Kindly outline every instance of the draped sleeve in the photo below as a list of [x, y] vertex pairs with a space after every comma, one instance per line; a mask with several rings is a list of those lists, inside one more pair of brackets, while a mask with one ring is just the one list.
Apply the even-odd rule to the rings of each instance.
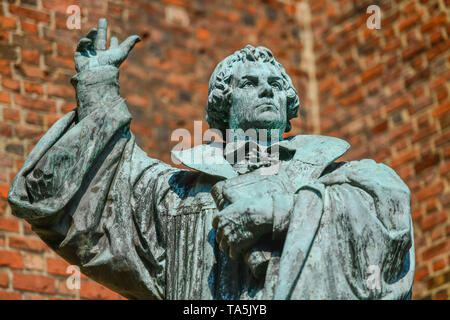
[[393, 170], [385, 165], [376, 163], [372, 160], [348, 162], [331, 173], [300, 189], [296, 196], [296, 201], [291, 215], [289, 227], [280, 264], [279, 280], [275, 298], [280, 299], [360, 299], [404, 299], [410, 296], [414, 275], [414, 253], [412, 224], [410, 212], [410, 192], [408, 188]]
[[175, 206], [178, 198], [173, 196], [169, 201], [161, 201], [170, 193], [169, 178], [179, 170], [147, 156], [136, 144], [134, 137], [129, 128], [131, 118], [124, 99], [119, 99], [108, 105], [95, 109], [78, 122], [75, 111], [70, 112], [54, 124], [34, 148], [11, 185], [8, 197], [14, 215], [27, 220], [38, 235], [54, 250], [72, 264], [78, 265], [84, 274], [129, 298], [161, 299], [165, 298], [165, 225], [161, 207], [170, 203]]

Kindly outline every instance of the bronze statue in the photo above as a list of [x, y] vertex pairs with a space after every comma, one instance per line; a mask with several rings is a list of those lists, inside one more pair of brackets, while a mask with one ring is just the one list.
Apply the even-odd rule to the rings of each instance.
[[[282, 133], [291, 129], [290, 119], [297, 117], [299, 98], [289, 76], [268, 48], [247, 46], [220, 62], [211, 76], [207, 106], [207, 120], [211, 127], [226, 134], [229, 129], [241, 132], [255, 128], [258, 134], [266, 130], [271, 141], [236, 134], [233, 140], [225, 145], [213, 143], [175, 152], [174, 156], [193, 170], [182, 170], [148, 157], [136, 144], [130, 129], [131, 118], [125, 100], [119, 96], [118, 68], [140, 37], [131, 36], [119, 45], [117, 38], [111, 38], [110, 47], [106, 48], [107, 20], [100, 19], [98, 29], [93, 29], [78, 44], [75, 55], [77, 74], [71, 79], [76, 90], [78, 107], [57, 121], [33, 149], [12, 184], [8, 197], [14, 215], [26, 219], [41, 238], [56, 252], [91, 278], [129, 298], [140, 299], [403, 299], [410, 298], [415, 264], [409, 189], [391, 168], [371, 160], [335, 162], [350, 146], [339, 138], [315, 135], [301, 135], [282, 140]], [[226, 161], [239, 152], [245, 156], [238, 162]], [[249, 161], [249, 150], [253, 151], [257, 161]], [[203, 161], [194, 161], [192, 156], [198, 153]]]

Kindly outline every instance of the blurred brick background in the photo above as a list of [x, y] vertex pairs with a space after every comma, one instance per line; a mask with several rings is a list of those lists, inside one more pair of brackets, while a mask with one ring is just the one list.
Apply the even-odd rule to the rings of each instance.
[[[24, 222], [13, 217], [6, 200], [9, 185], [29, 152], [43, 134], [58, 118], [75, 107], [74, 91], [68, 80], [75, 72], [72, 58], [77, 41], [102, 17], [108, 18], [111, 33], [123, 40], [130, 34], [139, 34], [144, 40], [137, 45], [121, 69], [121, 90], [134, 117], [132, 128], [141, 147], [151, 156], [170, 162], [169, 151], [176, 142], [169, 141], [172, 130], [181, 127], [193, 130], [193, 120], [203, 120], [210, 74], [220, 60], [249, 43], [269, 47], [291, 76], [302, 100], [301, 118], [294, 121], [292, 134], [313, 133], [342, 137], [353, 145], [344, 160], [371, 158], [392, 166], [411, 188], [417, 264], [413, 299], [448, 299], [450, 292], [450, 228], [449, 217], [450, 195], [449, 173], [450, 169], [450, 0], [375, 1], [325, 0], [293, 1], [287, 0], [238, 0], [228, 1], [174, 0], [152, 1], [137, 0], [81, 1], [51, 0], [2, 0], [0, 6], [0, 299], [114, 299], [120, 296], [83, 277], [80, 291], [66, 289], [66, 263], [46, 247]], [[366, 9], [372, 3], [381, 7], [381, 30], [371, 30], [366, 27]], [[76, 3], [81, 9], [81, 30], [68, 30], [66, 7]]]

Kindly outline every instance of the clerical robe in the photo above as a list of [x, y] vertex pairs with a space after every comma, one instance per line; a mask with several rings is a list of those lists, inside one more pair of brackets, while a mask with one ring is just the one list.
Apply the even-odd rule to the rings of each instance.
[[[193, 149], [216, 157], [215, 162], [193, 161], [184, 150], [177, 157], [193, 170], [182, 170], [151, 158], [139, 148], [129, 127], [131, 119], [125, 100], [121, 99], [109, 105], [100, 106], [78, 122], [75, 109], [57, 121], [37, 144], [12, 183], [8, 197], [14, 215], [26, 219], [35, 231], [49, 246], [70, 263], [78, 266], [85, 275], [129, 298], [144, 299], [401, 299], [410, 297], [414, 272], [414, 256], [413, 233], [410, 214], [410, 190], [388, 166], [369, 160], [335, 163], [350, 146], [344, 141], [336, 138], [312, 135], [301, 135], [280, 143], [280, 147], [293, 151], [293, 157], [281, 163], [280, 171], [288, 176], [295, 188], [286, 231], [281, 247], [271, 257], [264, 277], [256, 279], [244, 261], [234, 261], [218, 249], [211, 218], [218, 211], [210, 190], [219, 181], [239, 175], [229, 163], [219, 157], [211, 145], [203, 145]], [[368, 169], [364, 178], [356, 183], [345, 178], [347, 170], [360, 164]], [[333, 183], [323, 183], [331, 175], [335, 175]]]

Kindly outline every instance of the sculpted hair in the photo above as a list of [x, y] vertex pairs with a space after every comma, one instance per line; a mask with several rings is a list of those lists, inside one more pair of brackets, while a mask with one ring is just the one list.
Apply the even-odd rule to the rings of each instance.
[[283, 88], [286, 92], [287, 98], [287, 121], [286, 132], [290, 131], [291, 127], [290, 120], [298, 116], [299, 102], [299, 98], [290, 78], [281, 64], [275, 60], [272, 52], [267, 48], [260, 46], [256, 48], [248, 44], [246, 47], [232, 54], [219, 63], [210, 77], [208, 93], [208, 98], [206, 110], [207, 112], [206, 119], [210, 127], [219, 130], [224, 133], [229, 127], [229, 110], [231, 106], [232, 87], [230, 83], [233, 73], [233, 68], [236, 63], [244, 63], [247, 61], [260, 61], [266, 63], [270, 63], [279, 69], [283, 79]]

